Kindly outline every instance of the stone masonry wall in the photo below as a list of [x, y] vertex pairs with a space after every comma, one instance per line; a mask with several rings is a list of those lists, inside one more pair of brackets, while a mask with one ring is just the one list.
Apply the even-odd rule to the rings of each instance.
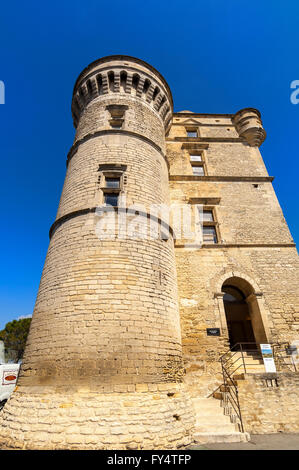
[[95, 213], [75, 217], [63, 223], [54, 233], [49, 247], [35, 308], [38, 315], [34, 314], [27, 344], [19, 384], [76, 384], [83, 379], [89, 382], [91, 387], [99, 390], [109, 383], [122, 384], [181, 380], [181, 358], [180, 331], [176, 300], [177, 290], [172, 240], [98, 240], [95, 229], [99, 219]]
[[76, 393], [62, 393], [54, 395], [50, 393], [37, 393], [34, 387], [15, 391], [3, 410], [0, 414], [0, 441], [1, 449], [44, 449], [57, 450], [61, 449], [80, 450], [110, 449], [115, 450], [170, 449], [185, 447], [193, 443], [192, 432], [194, 424], [194, 417], [191, 411], [191, 404], [180, 384], [140, 385], [130, 393], [92, 393], [82, 385], [81, 391]]
[[[268, 341], [298, 341], [299, 329], [298, 305], [299, 301], [298, 255], [260, 153], [258, 147], [252, 147], [238, 135], [232, 120], [232, 115], [196, 115], [186, 112], [174, 114], [173, 124], [167, 137], [167, 154], [170, 167], [170, 191], [171, 203], [191, 204], [194, 213], [201, 202], [207, 200], [206, 204], [213, 207], [218, 233], [218, 243], [214, 245], [205, 245], [198, 249], [187, 249], [178, 239], [175, 244], [184, 364], [186, 375], [185, 380], [189, 386], [190, 393], [195, 396], [207, 396], [223, 381], [218, 358], [229, 348], [227, 327], [220, 310], [222, 299], [217, 297], [225, 280], [233, 276], [246, 280], [260, 296], [259, 301], [268, 329]], [[193, 176], [190, 154], [201, 154], [204, 165], [205, 176]], [[218, 337], [208, 337], [206, 328], [219, 327], [222, 334]], [[197, 129], [198, 138], [187, 136], [187, 129]]]
[[149, 144], [132, 137], [115, 133], [111, 135], [100, 136], [90, 139], [80, 145], [78, 149], [74, 154], [69, 163], [57, 215], [58, 218], [76, 210], [99, 206], [103, 203], [99, 180], [99, 164], [118, 164], [127, 166], [125, 173], [127, 180], [124, 190], [127, 205], [142, 204], [148, 211], [150, 204], [169, 203], [168, 172], [166, 162], [161, 154]]
[[[214, 296], [219, 290], [219, 281], [234, 272], [255, 280], [263, 295], [260, 301], [265, 309], [270, 333], [269, 341], [292, 341], [298, 339], [299, 318], [297, 314], [298, 296], [297, 264], [299, 259], [295, 248], [229, 248], [225, 249], [209, 248], [202, 248], [196, 252], [176, 248], [177, 269], [182, 335], [183, 355], [186, 372], [185, 380], [193, 384], [191, 388], [195, 395], [205, 396], [213, 391], [222, 381], [219, 359], [220, 355], [227, 351], [229, 347], [227, 333], [221, 321], [218, 303]], [[222, 332], [221, 337], [207, 337], [206, 328], [220, 327]]]
[[277, 373], [277, 381], [267, 379], [266, 374], [247, 374], [244, 380], [238, 381], [239, 399], [245, 431], [254, 434], [264, 434], [283, 432], [288, 433], [299, 432], [299, 373], [291, 373]]

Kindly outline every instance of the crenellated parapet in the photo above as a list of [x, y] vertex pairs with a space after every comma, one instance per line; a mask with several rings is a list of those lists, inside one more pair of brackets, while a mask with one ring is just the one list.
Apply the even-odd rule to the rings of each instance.
[[90, 64], [80, 75], [76, 82], [74, 89], [72, 103], [72, 112], [74, 124], [76, 128], [83, 112], [90, 102], [100, 97], [106, 97], [110, 95], [116, 95], [116, 99], [123, 97], [130, 96], [141, 101], [152, 109], [162, 120], [164, 124], [165, 132], [169, 129], [172, 119], [173, 103], [171, 92], [167, 83], [160, 73], [150, 65], [141, 60], [127, 56], [116, 55], [102, 58]]
[[257, 146], [258, 147], [262, 144], [266, 137], [266, 133], [263, 127], [261, 119], [261, 114], [257, 109], [251, 108], [244, 108], [236, 113], [232, 119], [237, 131], [241, 137], [245, 138], [249, 145], [253, 147]]

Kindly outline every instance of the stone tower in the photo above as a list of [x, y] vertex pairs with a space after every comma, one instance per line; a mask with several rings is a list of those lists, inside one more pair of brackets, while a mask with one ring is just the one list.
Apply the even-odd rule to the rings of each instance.
[[[97, 208], [116, 210], [121, 205], [124, 214], [131, 205], [141, 204], [147, 209], [140, 216], [146, 219], [151, 204], [169, 204], [168, 164], [165, 152], [165, 133], [171, 125], [173, 104], [170, 90], [164, 78], [151, 66], [141, 60], [125, 56], [109, 56], [94, 62], [81, 73], [74, 87], [72, 110], [76, 133], [74, 143], [68, 155], [66, 177], [56, 219], [50, 230], [50, 242], [17, 388], [0, 417], [0, 440], [6, 447], [108, 449], [176, 447], [189, 444], [193, 418], [190, 403], [181, 384], [183, 374], [174, 246], [170, 228], [168, 238], [142, 239], [133, 236], [102, 238], [97, 230], [100, 217]], [[167, 223], [157, 217], [156, 222], [160, 234]]]

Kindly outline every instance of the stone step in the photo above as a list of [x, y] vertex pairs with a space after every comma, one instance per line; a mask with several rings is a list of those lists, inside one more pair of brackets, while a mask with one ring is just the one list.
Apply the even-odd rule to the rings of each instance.
[[233, 378], [236, 382], [240, 380], [244, 380], [245, 378], [245, 374], [243, 373], [239, 373], [241, 374], [235, 374], [234, 373]]
[[214, 407], [218, 408], [220, 407], [217, 407], [217, 401], [215, 404], [215, 400], [212, 397], [207, 400], [209, 401], [202, 401], [202, 399], [193, 399], [192, 401], [195, 408], [199, 409], [208, 410], [206, 409], [213, 410], [216, 408]]
[[[211, 398], [193, 398], [193, 403], [195, 411], [196, 422], [195, 429], [195, 438], [196, 442], [239, 442], [248, 440], [247, 435], [243, 435], [240, 431], [239, 425], [235, 422], [230, 421], [235, 418], [227, 413], [230, 411], [229, 406], [223, 406], [223, 402], [210, 397]], [[223, 394], [219, 391], [219, 395], [223, 398]]]
[[216, 403], [214, 407], [203, 408], [194, 406], [195, 411], [198, 416], [218, 416], [219, 414], [223, 414], [223, 408], [222, 408], [220, 403], [219, 400], [215, 400]]
[[240, 365], [263, 365], [263, 361], [261, 360], [256, 360], [258, 359], [251, 360], [247, 359], [243, 361], [242, 359], [236, 359], [238, 360], [232, 361], [231, 363], [227, 363], [225, 366], [227, 370], [228, 369], [232, 367], [237, 367]]
[[236, 363], [238, 362], [243, 363], [243, 361], [246, 365], [247, 363], [249, 364], [254, 363], [252, 364], [258, 363], [263, 364], [263, 360], [262, 359], [254, 358], [244, 358], [244, 362], [242, 358], [239, 358], [234, 361], [231, 361]]
[[197, 432], [194, 436], [195, 441], [198, 443], [202, 443], [202, 444], [206, 443], [227, 442], [246, 442], [250, 440], [250, 435], [247, 433], [243, 433], [236, 431], [234, 432], [229, 433], [215, 432]]
[[213, 397], [218, 400], [222, 400], [223, 396], [222, 392], [220, 391], [215, 392], [213, 393]]
[[230, 416], [222, 414], [212, 415], [211, 414], [207, 415], [205, 415], [201, 414], [196, 416], [196, 424], [198, 424], [198, 426], [203, 426], [210, 425], [214, 427], [214, 425], [218, 426], [222, 425], [231, 424], [235, 424], [231, 423]]
[[214, 402], [214, 400], [210, 397], [195, 397], [191, 399], [193, 400], [191, 401], [196, 402], [209, 405], [209, 404], [213, 404]]
[[239, 352], [241, 351], [232, 352], [233, 356], [233, 357], [238, 356], [242, 357], [243, 354], [243, 357], [261, 357], [261, 355], [260, 351], [256, 350], [258, 351], [254, 352], [243, 351], [243, 353]]
[[206, 423], [207, 424], [202, 423], [196, 424], [195, 431], [195, 433], [202, 432], [208, 432], [212, 433], [213, 432], [218, 433], [220, 432], [225, 433], [229, 433], [239, 431], [239, 427], [236, 423], [232, 423], [230, 422], [228, 416], [228, 422], [224, 423], [210, 423], [212, 424]]

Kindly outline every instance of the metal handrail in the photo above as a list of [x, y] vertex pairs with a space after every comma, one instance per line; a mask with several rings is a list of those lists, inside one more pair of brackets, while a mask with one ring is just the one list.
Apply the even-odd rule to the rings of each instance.
[[[239, 419], [239, 424], [241, 432], [244, 432], [244, 428], [243, 424], [241, 411], [238, 394], [238, 389], [233, 379], [230, 375], [229, 371], [226, 368], [222, 359], [221, 361], [223, 378], [224, 382], [223, 384], [224, 386], [225, 399], [226, 397], [229, 401], [236, 414], [238, 419]], [[232, 393], [232, 389], [234, 391], [235, 395], [235, 400]]]
[[[289, 370], [293, 371], [293, 367], [295, 372], [297, 372], [297, 368], [294, 360], [292, 355], [290, 355], [282, 354], [282, 348], [283, 346], [285, 350], [287, 348], [290, 346], [289, 342], [283, 342], [281, 343], [274, 343], [272, 344], [273, 348], [273, 354], [274, 358], [278, 359], [277, 363], [280, 367], [282, 365], [287, 367]], [[291, 363], [287, 363], [285, 359], [290, 359]], [[278, 347], [279, 348], [281, 349], [279, 351]]]
[[[244, 428], [243, 424], [238, 392], [238, 388], [233, 377], [236, 372], [241, 368], [247, 373], [246, 366], [255, 365], [245, 360], [244, 353], [250, 354], [255, 359], [257, 358], [261, 360], [263, 359], [261, 351], [257, 348], [257, 344], [252, 342], [248, 342], [244, 343], [237, 343], [232, 346], [230, 350], [223, 354], [219, 359], [221, 364], [223, 378], [223, 382], [213, 393], [220, 389], [224, 385], [224, 396], [227, 402], [229, 402], [239, 420], [239, 424], [241, 432], [244, 432]], [[287, 364], [284, 359], [286, 358], [290, 358], [295, 371], [297, 371], [295, 363], [292, 356], [282, 355], [281, 350], [283, 346], [288, 347], [290, 343], [286, 342], [281, 343], [272, 343], [273, 352], [273, 356], [277, 359], [277, 363], [279, 366], [283, 365], [289, 368], [290, 364]], [[244, 348], [245, 344], [247, 346], [252, 345], [256, 347], [252, 349]], [[234, 368], [235, 364], [241, 359], [241, 363]], [[241, 352], [241, 358], [236, 354]]]
[[[256, 345], [256, 343], [248, 342], [238, 343], [234, 344], [232, 348], [220, 357], [220, 361], [221, 361], [228, 365], [229, 362], [230, 370], [234, 364], [240, 360], [242, 361], [243, 368], [245, 373], [247, 373], [246, 366], [250, 366], [253, 365], [247, 357], [245, 359], [244, 352], [252, 356], [252, 359], [258, 359], [262, 360], [263, 358], [261, 351], [258, 349], [249, 349], [247, 346], [244, 350], [244, 346], [252, 345]], [[297, 371], [295, 363], [291, 355], [287, 355], [283, 353], [283, 349], [289, 346], [289, 342], [271, 343], [273, 351], [273, 355], [276, 360], [277, 365], [280, 370], [286, 367], [287, 369]], [[240, 352], [241, 357], [236, 356]], [[240, 368], [239, 366], [236, 370]]]

